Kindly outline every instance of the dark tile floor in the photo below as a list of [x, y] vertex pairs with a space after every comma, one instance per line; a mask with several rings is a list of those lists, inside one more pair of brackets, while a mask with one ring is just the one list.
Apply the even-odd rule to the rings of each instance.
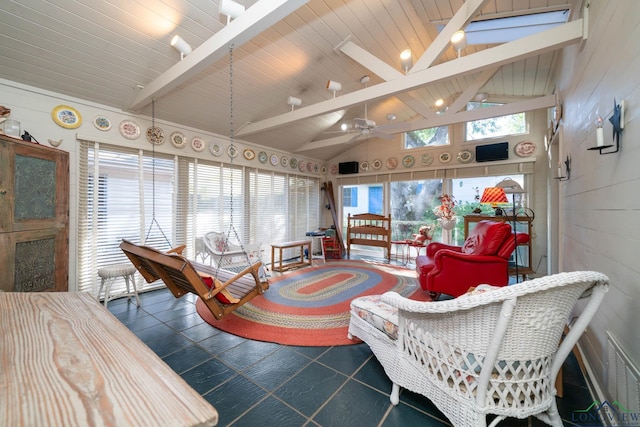
[[[330, 347], [296, 347], [249, 340], [220, 331], [204, 322], [195, 311], [195, 296], [189, 295], [177, 300], [166, 288], [140, 294], [142, 307], [138, 308], [125, 298], [109, 302], [108, 309], [137, 336], [218, 410], [220, 417], [219, 426], [341, 426], [449, 426], [447, 419], [425, 397], [403, 390], [396, 408], [389, 403], [391, 384], [366, 344]], [[564, 398], [558, 398], [559, 411], [565, 420], [570, 420], [573, 410], [585, 408], [593, 401], [575, 358], [571, 355], [564, 367]], [[499, 424], [505, 426], [544, 426], [538, 419], [524, 420], [508, 419]]]

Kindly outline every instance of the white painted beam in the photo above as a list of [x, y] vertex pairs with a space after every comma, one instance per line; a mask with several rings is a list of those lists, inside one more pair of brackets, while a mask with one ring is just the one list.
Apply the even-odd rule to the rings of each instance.
[[409, 71], [409, 74], [426, 69], [432, 66], [435, 61], [447, 50], [450, 44], [450, 38], [455, 32], [465, 27], [488, 0], [467, 0], [438, 35], [423, 54]]
[[[386, 81], [403, 78], [404, 74], [389, 65], [361, 47], [350, 41], [345, 41], [336, 47], [340, 51]], [[404, 103], [416, 112], [424, 117], [428, 117], [433, 111], [421, 100], [409, 94], [399, 94], [397, 96], [400, 101]]]
[[[481, 120], [486, 119], [540, 109], [553, 107], [555, 104], [555, 95], [546, 96], [515, 102], [493, 107], [489, 107], [468, 111], [464, 111], [451, 114], [445, 114], [428, 119], [420, 119], [409, 122], [405, 122], [384, 126], [384, 131], [396, 133], [449, 125], [470, 121]], [[383, 130], [381, 125], [380, 130]]]
[[239, 137], [253, 134], [286, 125], [301, 120], [335, 111], [365, 102], [399, 94], [406, 91], [461, 75], [482, 70], [488, 67], [497, 67], [533, 56], [558, 49], [577, 42], [582, 38], [582, 21], [579, 19], [563, 25], [469, 55], [410, 74], [401, 79], [386, 82], [321, 102], [251, 124], [245, 127], [242, 131], [237, 133]]
[[136, 96], [129, 108], [132, 111], [138, 111], [148, 104], [155, 98], [162, 96], [221, 59], [229, 53], [229, 45], [233, 44], [237, 48], [308, 2], [310, 0], [260, 0], [198, 47], [187, 56], [145, 86]]

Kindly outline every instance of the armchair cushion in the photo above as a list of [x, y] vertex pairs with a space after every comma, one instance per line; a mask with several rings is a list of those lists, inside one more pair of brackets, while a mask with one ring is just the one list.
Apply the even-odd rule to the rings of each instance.
[[507, 236], [511, 236], [511, 226], [505, 223], [486, 221], [480, 221], [466, 239], [460, 251], [470, 255], [495, 255]]

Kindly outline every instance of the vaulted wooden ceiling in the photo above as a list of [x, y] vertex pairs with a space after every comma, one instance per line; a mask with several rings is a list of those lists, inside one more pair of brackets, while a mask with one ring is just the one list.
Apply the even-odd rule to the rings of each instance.
[[[578, 41], [584, 36], [580, 13], [570, 10], [572, 0], [283, 0], [238, 1], [248, 9], [228, 24], [226, 16], [219, 14], [219, 0], [178, 0], [26, 1], [3, 1], [0, 16], [0, 78], [151, 116], [151, 99], [155, 99], [155, 117], [227, 136], [233, 127], [236, 139], [326, 160], [351, 147], [352, 135], [339, 134], [339, 123], [366, 116], [387, 133], [458, 122], [476, 117], [478, 112], [464, 112], [464, 105], [479, 92], [489, 93], [489, 100], [514, 102], [505, 111], [545, 108], [553, 104], [554, 74], [561, 48]], [[569, 18], [566, 24], [512, 42], [466, 46], [459, 58], [449, 42], [450, 35], [470, 22], [563, 9]], [[168, 42], [178, 33], [194, 50], [182, 60]], [[413, 50], [413, 67], [404, 73], [398, 56], [403, 49]], [[436, 115], [432, 105], [440, 97], [452, 103], [446, 114]], [[325, 89], [328, 79], [342, 83], [342, 90], [334, 94]], [[286, 103], [289, 95], [302, 99], [302, 105], [293, 109]], [[233, 90], [233, 123], [230, 123], [230, 94]], [[386, 118], [391, 112], [397, 118], [392, 122]], [[366, 85], [360, 82], [365, 75], [370, 77]]]

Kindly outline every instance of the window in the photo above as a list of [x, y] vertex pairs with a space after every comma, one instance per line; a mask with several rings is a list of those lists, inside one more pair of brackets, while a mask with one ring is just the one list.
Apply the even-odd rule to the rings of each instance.
[[[524, 112], [515, 114], [468, 122], [466, 124], [466, 140], [469, 141], [513, 135], [523, 134], [527, 133], [526, 115]], [[472, 110], [489, 107], [503, 105], [498, 103], [476, 102], [469, 102], [467, 105], [467, 110]]]
[[[184, 254], [190, 259], [202, 262], [204, 257], [197, 256], [197, 239], [210, 231], [230, 232], [230, 223], [250, 256], [255, 248], [273, 241], [300, 239], [308, 231], [319, 228], [320, 200], [319, 179], [257, 170], [234, 165], [177, 156], [173, 156], [84, 141], [80, 143], [78, 237], [78, 290], [96, 293], [98, 284], [96, 270], [108, 264], [129, 262], [119, 247], [122, 238], [163, 250], [184, 243], [187, 247]], [[158, 285], [141, 283], [146, 288]], [[262, 262], [269, 263], [269, 259], [262, 258]]]
[[440, 127], [430, 128], [411, 131], [404, 133], [404, 148], [407, 149], [428, 147], [435, 146], [448, 145], [449, 141], [448, 126], [442, 126]]
[[343, 190], [343, 207], [358, 207], [358, 187], [345, 187]]
[[368, 208], [368, 212], [380, 215], [384, 214], [383, 213], [383, 190], [382, 186], [373, 186], [369, 187]]
[[[404, 240], [412, 237], [412, 234], [417, 233], [420, 226], [430, 224], [436, 224], [436, 218], [433, 212], [433, 208], [439, 205], [439, 200], [436, 198], [442, 194], [443, 182], [440, 178], [430, 180], [391, 182], [390, 189], [391, 198], [390, 203], [392, 220], [392, 240]], [[440, 229], [436, 228], [436, 236], [439, 236]]]

